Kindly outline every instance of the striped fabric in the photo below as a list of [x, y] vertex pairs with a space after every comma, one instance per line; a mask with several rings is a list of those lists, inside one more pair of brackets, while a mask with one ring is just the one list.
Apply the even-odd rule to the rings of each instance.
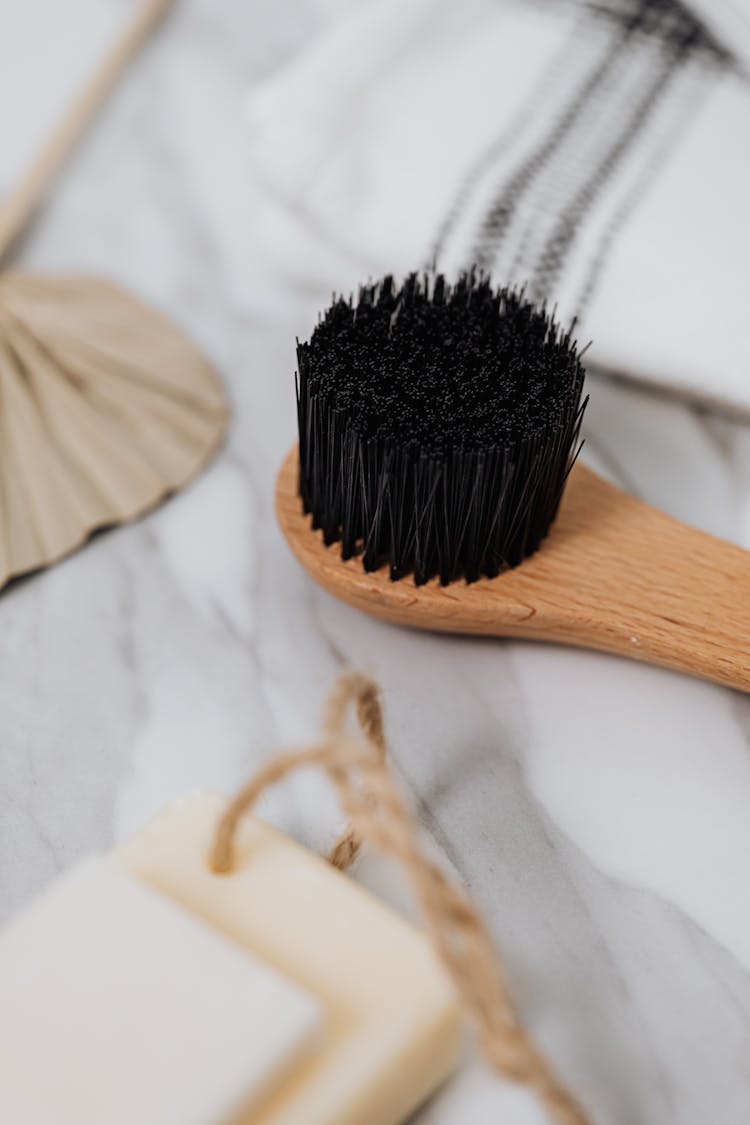
[[[342, 20], [285, 71], [250, 96], [251, 146], [258, 170], [295, 223], [303, 215], [328, 246], [320, 259], [320, 281], [343, 289], [370, 274], [435, 265], [449, 274], [479, 264], [501, 283], [523, 284], [533, 299], [555, 304], [562, 319], [579, 318], [581, 335], [593, 339], [591, 359], [600, 368], [750, 412], [750, 348], [743, 305], [750, 290], [750, 230], [745, 201], [750, 191], [750, 85], [724, 42], [681, 0], [477, 0], [372, 1]], [[313, 259], [301, 266], [316, 275]]]

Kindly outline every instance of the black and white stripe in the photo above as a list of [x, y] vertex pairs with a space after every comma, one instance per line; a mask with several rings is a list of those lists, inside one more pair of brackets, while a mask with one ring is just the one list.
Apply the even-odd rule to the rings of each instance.
[[470, 168], [433, 244], [432, 263], [445, 267], [477, 265], [492, 272], [499, 282], [524, 283], [532, 300], [557, 300], [565, 316], [581, 315], [618, 229], [644, 192], [657, 166], [677, 141], [687, 120], [729, 60], [679, 0], [603, 0], [583, 6], [558, 54], [512, 122]]

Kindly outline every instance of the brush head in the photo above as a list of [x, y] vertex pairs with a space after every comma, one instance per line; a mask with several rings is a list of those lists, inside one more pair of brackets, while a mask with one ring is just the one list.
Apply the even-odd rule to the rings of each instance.
[[583, 408], [581, 401], [584, 373], [575, 342], [546, 311], [526, 301], [521, 290], [494, 288], [488, 279], [471, 272], [450, 286], [441, 275], [410, 276], [399, 286], [389, 277], [360, 289], [357, 301], [337, 299], [322, 316], [309, 341], [298, 345], [299, 490], [304, 507], [329, 544], [340, 540], [344, 559], [360, 551], [366, 571], [388, 563], [393, 580], [411, 573], [418, 585], [437, 575], [443, 585], [462, 576], [470, 582], [516, 565], [538, 548], [555, 516], [577, 444]]

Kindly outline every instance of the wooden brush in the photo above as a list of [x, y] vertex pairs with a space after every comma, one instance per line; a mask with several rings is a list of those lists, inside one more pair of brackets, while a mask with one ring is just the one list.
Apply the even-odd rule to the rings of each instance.
[[277, 481], [276, 504], [280, 526], [295, 556], [318, 583], [343, 601], [388, 621], [435, 631], [526, 638], [588, 647], [676, 669], [746, 691], [750, 688], [750, 553], [688, 527], [615, 488], [576, 462], [584, 372], [575, 343], [544, 310], [532, 307], [519, 292], [492, 289], [488, 281], [469, 274], [450, 289], [441, 278], [410, 278], [399, 288], [389, 279], [361, 290], [357, 301], [335, 301], [307, 343], [299, 345], [298, 409], [300, 444], [286, 458]]

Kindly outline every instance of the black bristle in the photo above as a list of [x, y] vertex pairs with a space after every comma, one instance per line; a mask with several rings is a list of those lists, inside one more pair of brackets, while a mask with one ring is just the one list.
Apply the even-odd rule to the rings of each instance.
[[566, 478], [576, 451], [583, 409], [581, 402], [584, 372], [575, 342], [545, 309], [533, 306], [518, 289], [495, 289], [488, 278], [471, 271], [449, 286], [442, 275], [410, 275], [399, 287], [391, 276], [361, 288], [356, 303], [335, 298], [306, 343], [297, 343], [300, 490], [304, 507], [328, 544], [340, 540], [344, 559], [360, 552], [366, 571], [388, 564], [393, 580], [411, 574], [418, 585], [437, 575], [443, 585], [462, 576], [470, 582], [515, 566], [538, 548], [555, 517]]

